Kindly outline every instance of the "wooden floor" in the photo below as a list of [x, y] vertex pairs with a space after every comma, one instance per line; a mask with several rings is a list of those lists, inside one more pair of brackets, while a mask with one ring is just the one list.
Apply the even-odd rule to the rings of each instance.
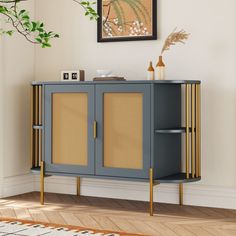
[[181, 207], [177, 205], [165, 204], [159, 204], [155, 205], [155, 214], [152, 218], [147, 214], [148, 207], [148, 203], [133, 201], [119, 200], [88, 197], [80, 197], [68, 195], [50, 194], [46, 194], [46, 205], [42, 207], [39, 203], [39, 193], [30, 193], [14, 197], [4, 199], [0, 199], [0, 217], [14, 218], [64, 224], [87, 227], [97, 229], [102, 229], [128, 232], [159, 236], [159, 235], [170, 236], [176, 235], [183, 236], [217, 236], [227, 236], [229, 235], [236, 236], [236, 210], [229, 210], [209, 208], [185, 206]]

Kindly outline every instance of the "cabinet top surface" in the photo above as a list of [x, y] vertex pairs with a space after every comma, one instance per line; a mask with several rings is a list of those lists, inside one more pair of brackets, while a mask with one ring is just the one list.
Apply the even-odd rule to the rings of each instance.
[[34, 85], [69, 85], [67, 84], [73, 85], [77, 85], [100, 84], [199, 84], [202, 82], [199, 80], [156, 80], [152, 81], [144, 80], [128, 80], [126, 81], [32, 81], [31, 84]]

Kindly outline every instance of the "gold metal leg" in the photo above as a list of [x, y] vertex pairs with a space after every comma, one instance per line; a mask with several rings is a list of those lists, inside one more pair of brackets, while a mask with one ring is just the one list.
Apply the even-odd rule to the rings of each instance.
[[80, 181], [80, 177], [77, 177], [77, 196], [80, 196], [80, 185], [81, 185]]
[[183, 183], [180, 183], [179, 186], [179, 205], [182, 206], [183, 204]]
[[150, 168], [150, 216], [153, 216], [153, 170], [154, 169]]
[[40, 201], [41, 205], [44, 205], [44, 161], [41, 162], [40, 178]]

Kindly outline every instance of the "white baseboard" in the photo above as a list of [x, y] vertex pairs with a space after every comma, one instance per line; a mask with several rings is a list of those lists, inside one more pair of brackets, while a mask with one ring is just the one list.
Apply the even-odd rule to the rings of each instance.
[[[148, 201], [149, 199], [149, 185], [145, 183], [126, 181], [120, 181], [96, 179], [91, 179], [83, 178], [81, 181], [81, 195], [102, 197], [122, 199]], [[231, 188], [219, 186], [203, 185], [198, 183], [184, 184], [184, 204], [198, 206], [215, 207], [232, 209], [236, 209], [236, 188]], [[76, 194], [76, 178], [64, 177], [58, 177], [54, 176], [52, 177], [46, 178], [45, 185], [45, 191], [50, 192], [54, 192], [68, 194]], [[178, 185], [174, 184], [162, 184], [154, 187], [154, 201], [158, 202], [178, 204], [179, 202]], [[38, 176], [35, 176], [35, 190], [39, 191], [39, 180]]]
[[3, 191], [2, 185], [3, 187], [3, 181], [1, 177], [0, 178], [0, 198], [4, 197], [3, 196], [2, 189]]
[[2, 183], [2, 196], [0, 197], [8, 197], [12, 196], [26, 193], [34, 191], [34, 179], [32, 175], [31, 174], [27, 174], [25, 175], [15, 176], [11, 177], [7, 177], [3, 178]]
[[[123, 199], [149, 201], [149, 185], [145, 183], [126, 181], [119, 181], [99, 179], [94, 179], [82, 178], [81, 183], [81, 195]], [[236, 188], [231, 188], [219, 186], [204, 185], [198, 183], [184, 184], [184, 204], [189, 205], [236, 209]], [[39, 176], [30, 174], [26, 175], [7, 178], [3, 179], [2, 197], [6, 197], [25, 193], [35, 191], [39, 191]], [[76, 195], [76, 178], [52, 176], [52, 177], [45, 178], [45, 192], [50, 192]], [[178, 204], [179, 199], [178, 190], [178, 185], [174, 184], [162, 184], [154, 187], [154, 202], [161, 202]]]

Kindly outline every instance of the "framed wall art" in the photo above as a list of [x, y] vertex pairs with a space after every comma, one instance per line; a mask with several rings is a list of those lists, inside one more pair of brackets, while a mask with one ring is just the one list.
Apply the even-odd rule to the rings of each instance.
[[126, 41], [145, 40], [153, 40], [157, 39], [157, 0], [98, 0], [98, 12], [99, 16], [98, 23], [98, 42]]

